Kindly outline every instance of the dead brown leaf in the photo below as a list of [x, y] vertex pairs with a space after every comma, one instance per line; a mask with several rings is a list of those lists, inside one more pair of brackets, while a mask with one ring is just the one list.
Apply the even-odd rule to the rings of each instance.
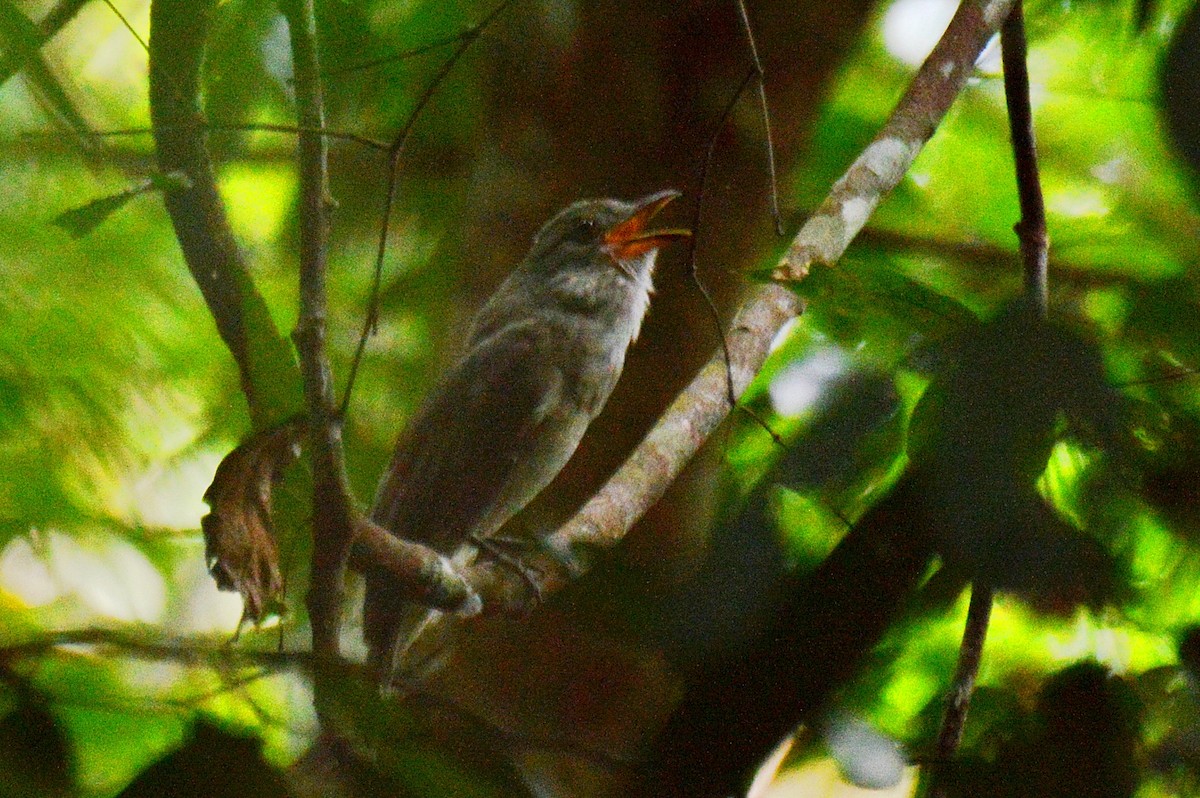
[[228, 454], [218, 467], [213, 480], [203, 498], [212, 511], [200, 520], [206, 543], [206, 558], [210, 572], [220, 589], [240, 592], [244, 602], [243, 619], [260, 622], [283, 594], [279, 558], [272, 520], [272, 490], [284, 468], [299, 456], [303, 421], [294, 421], [253, 435]]

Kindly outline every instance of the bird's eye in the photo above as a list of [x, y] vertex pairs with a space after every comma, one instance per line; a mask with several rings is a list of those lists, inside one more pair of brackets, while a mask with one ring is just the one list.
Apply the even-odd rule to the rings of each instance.
[[589, 218], [585, 218], [576, 221], [572, 227], [568, 230], [564, 240], [578, 244], [589, 243], [595, 238], [595, 234], [598, 227], [597, 222], [593, 219]]

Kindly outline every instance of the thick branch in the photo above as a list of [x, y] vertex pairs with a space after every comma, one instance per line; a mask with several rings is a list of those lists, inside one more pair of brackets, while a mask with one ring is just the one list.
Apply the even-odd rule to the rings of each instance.
[[296, 414], [292, 385], [296, 378], [291, 349], [275, 329], [266, 305], [254, 287], [245, 262], [230, 228], [207, 151], [204, 123], [199, 105], [200, 75], [209, 24], [217, 0], [154, 0], [150, 14], [149, 71], [150, 112], [159, 170], [164, 173], [181, 172], [187, 175], [191, 187], [166, 191], [164, 200], [188, 267], [202, 293], [220, 335], [236, 361], [256, 429], [266, 428]]
[[[772, 276], [783, 282], [803, 279], [814, 262], [831, 263], [838, 259], [883, 197], [897, 185], [971, 75], [976, 58], [1008, 14], [1014, 0], [968, 0], [962, 4], [940, 41], [919, 71], [882, 130], [836, 184], [820, 207], [801, 229]], [[576, 575], [563, 567], [563, 561], [585, 563], [587, 552], [613, 547], [660, 496], [730, 410], [725, 391], [725, 360], [718, 352], [673, 403], [653, 429], [606, 485], [565, 525], [547, 539], [549, 552], [532, 564], [545, 575], [540, 587], [544, 596], [564, 586]], [[738, 395], [742, 392], [764, 363], [772, 339], [784, 323], [797, 314], [801, 305], [793, 293], [779, 284], [755, 287], [736, 316], [729, 331], [730, 367]], [[522, 607], [523, 586], [503, 570], [488, 568], [475, 581], [493, 601], [503, 597]]]
[[454, 613], [465, 617], [477, 614], [482, 608], [481, 600], [466, 581], [451, 565], [448, 559], [427, 546], [400, 538], [361, 515], [356, 514], [353, 521], [355, 542], [350, 554], [350, 565], [360, 572], [382, 568], [389, 571], [396, 587], [407, 599], [431, 608]]

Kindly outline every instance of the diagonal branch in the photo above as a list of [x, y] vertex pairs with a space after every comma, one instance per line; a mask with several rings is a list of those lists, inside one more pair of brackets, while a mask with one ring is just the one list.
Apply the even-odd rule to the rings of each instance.
[[75, 17], [88, 0], [62, 0], [37, 24], [35, 38], [28, 43], [32, 46], [25, 48], [12, 47], [0, 57], [0, 87], [24, 67], [28, 60], [34, 55], [67, 24]]
[[[865, 224], [874, 208], [899, 182], [968, 80], [979, 54], [1007, 16], [1014, 0], [965, 0], [880, 132], [838, 181], [812, 217], [804, 224], [771, 277], [785, 283], [804, 279], [813, 263], [834, 263]], [[729, 412], [723, 355], [717, 353], [678, 397], [618, 471], [573, 518], [547, 539], [547, 551], [532, 563], [544, 574], [540, 587], [545, 596], [563, 587], [579, 574], [562, 563], [579, 562], [585, 569], [592, 554], [615, 546], [661, 495]], [[769, 284], [752, 289], [728, 330], [730, 374], [740, 395], [762, 366], [776, 332], [802, 309], [799, 299], [783, 285]], [[513, 610], [525, 608], [528, 598], [522, 584], [501, 570], [489, 569], [478, 575], [478, 584], [493, 601], [503, 601]]]
[[267, 428], [296, 414], [300, 390], [291, 347], [275, 328], [265, 302], [254, 286], [244, 259], [234, 239], [216, 183], [214, 168], [207, 152], [205, 130], [199, 102], [201, 67], [210, 20], [217, 0], [153, 0], [150, 17], [149, 66], [150, 113], [159, 168], [162, 173], [180, 172], [186, 175], [191, 186], [167, 191], [163, 197], [185, 260], [203, 296], [220, 335], [236, 361], [256, 429]]

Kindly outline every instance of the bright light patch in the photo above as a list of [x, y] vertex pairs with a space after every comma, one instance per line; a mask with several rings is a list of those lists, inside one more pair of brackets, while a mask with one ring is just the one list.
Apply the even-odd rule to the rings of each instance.
[[177, 530], [193, 530], [199, 527], [200, 518], [209, 512], [201, 498], [211, 482], [222, 455], [216, 452], [208, 452], [164, 464], [157, 461], [143, 473], [132, 475], [127, 483], [122, 485], [116, 503], [120, 508], [122, 517], [135, 524]]
[[1085, 450], [1069, 441], [1064, 440], [1056, 443], [1051, 452], [1046, 469], [1039, 478], [1037, 486], [1042, 495], [1051, 501], [1060, 512], [1068, 516], [1076, 526], [1082, 528], [1084, 524], [1080, 512], [1083, 498], [1080, 494], [1080, 479], [1092, 459], [1091, 455]]
[[1096, 165], [1090, 170], [1090, 174], [1098, 180], [1107, 184], [1113, 184], [1118, 183], [1126, 179], [1130, 170], [1129, 160], [1124, 156], [1119, 155], [1103, 163]]
[[747, 792], [748, 798], [753, 798], [764, 795], [778, 774], [780, 768], [793, 747], [795, 740], [794, 736], [788, 736], [779, 744], [768, 758], [759, 768]]
[[10, 592], [28, 607], [39, 607], [50, 603], [60, 596], [62, 591], [52, 578], [46, 564], [35, 552], [27, 538], [15, 538], [0, 554], [0, 589]]
[[1086, 658], [1093, 658], [1117, 673], [1124, 673], [1129, 668], [1129, 646], [1126, 640], [1126, 633], [1117, 629], [1098, 625], [1088, 613], [1081, 611], [1077, 616], [1075, 625], [1071, 633], [1060, 637], [1050, 636], [1048, 647], [1051, 654], [1060, 660], [1075, 661]]
[[233, 162], [222, 167], [220, 175], [221, 193], [227, 207], [231, 225], [239, 238], [253, 244], [263, 244], [276, 240], [282, 227], [296, 184], [295, 171], [291, 166], [245, 165]]
[[1123, 326], [1129, 311], [1129, 303], [1121, 289], [1116, 288], [1094, 289], [1083, 296], [1081, 308], [1088, 319], [1101, 327], [1107, 335], [1115, 337]]
[[166, 603], [166, 591], [163, 579], [142, 553], [129, 543], [112, 535], [86, 545], [72, 536], [54, 531], [47, 533], [36, 533], [37, 540], [15, 539], [0, 555], [0, 589], [6, 590], [36, 607], [69, 595], [76, 600], [85, 616], [99, 616], [130, 622], [155, 623], [162, 617]]
[[799, 317], [793, 317], [785, 322], [780, 328], [774, 336], [770, 344], [769, 351], [773, 353], [785, 343], [799, 322]]
[[186, 597], [184, 603], [177, 608], [177, 615], [170, 620], [173, 630], [181, 634], [231, 633], [236, 630], [242, 617], [243, 605], [240, 595], [235, 592], [218, 590], [215, 582], [205, 567], [202, 549], [198, 548], [193, 556], [183, 558], [171, 577], [179, 595]]
[[999, 35], [991, 38], [977, 59], [974, 67], [976, 72], [989, 76], [999, 76], [1003, 73], [1002, 54]]
[[818, 350], [803, 360], [790, 364], [780, 372], [770, 384], [769, 393], [775, 413], [785, 416], [797, 416], [812, 408], [831, 384], [843, 375], [849, 366], [848, 358], [841, 350], [831, 347]]
[[941, 37], [959, 5], [955, 0], [898, 0], [889, 8], [882, 21], [882, 35], [885, 48], [894, 57], [908, 66], [917, 67], [924, 61]]
[[848, 715], [842, 715], [830, 719], [826, 729], [826, 743], [832, 755], [839, 765], [845, 778], [851, 783], [862, 788], [876, 790], [894, 787], [902, 781], [908, 764], [898, 744], [862, 720]]
[[1100, 217], [1109, 214], [1111, 210], [1102, 191], [1094, 189], [1072, 189], [1049, 192], [1047, 198], [1047, 208], [1052, 212], [1067, 218]]
[[907, 768], [902, 780], [893, 787], [882, 790], [870, 790], [845, 784], [836, 763], [831, 759], [815, 759], [807, 762], [798, 768], [785, 770], [760, 798], [794, 798], [798, 796], [823, 796], [841, 798], [906, 798], [914, 793], [917, 768], [913, 767]]

